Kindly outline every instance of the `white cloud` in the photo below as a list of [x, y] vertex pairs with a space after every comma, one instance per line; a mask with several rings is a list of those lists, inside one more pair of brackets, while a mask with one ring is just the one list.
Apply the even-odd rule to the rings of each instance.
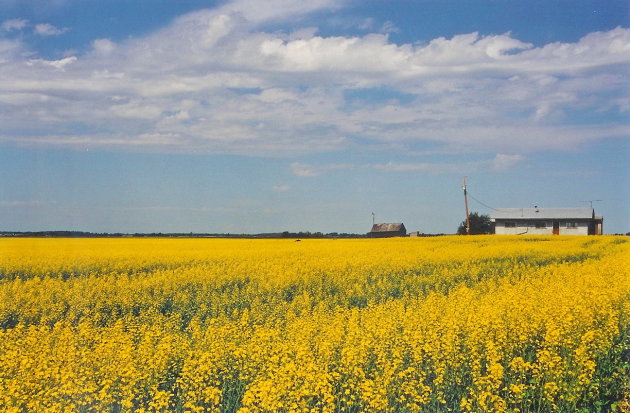
[[[610, 31], [589, 33], [576, 43], [551, 43], [540, 48], [532, 49], [522, 53], [518, 60], [521, 66], [528, 63], [530, 72], [546, 73], [557, 73], [574, 74], [576, 70], [580, 70], [614, 64], [627, 63], [629, 59], [630, 49], [630, 29], [618, 27]], [[538, 65], [533, 65], [534, 61]]]
[[50, 24], [46, 23], [36, 24], [34, 30], [35, 34], [42, 36], [55, 36], [60, 35], [70, 30], [67, 28], [58, 28]]
[[389, 172], [424, 172], [436, 175], [443, 174], [449, 174], [454, 173], [461, 174], [470, 173], [478, 170], [490, 163], [486, 161], [450, 163], [448, 162], [437, 162], [429, 163], [425, 162], [407, 163], [394, 162], [390, 161], [382, 164], [376, 164], [368, 166], [373, 169]]
[[386, 21], [381, 27], [380, 32], [383, 33], [387, 34], [394, 33], [399, 33], [400, 29], [391, 21]]
[[116, 48], [116, 44], [108, 39], [95, 39], [92, 44], [94, 53], [98, 55], [108, 55], [112, 53]]
[[23, 47], [19, 41], [13, 40], [7, 40], [0, 38], [0, 63], [10, 62], [13, 61], [21, 55], [23, 50]]
[[322, 172], [321, 169], [312, 166], [312, 165], [296, 162], [295, 162], [290, 165], [293, 174], [297, 176], [306, 177], [311, 177], [321, 175]]
[[375, 20], [372, 18], [364, 18], [357, 23], [357, 27], [361, 30], [365, 30], [365, 31], [369, 30], [373, 28], [375, 24]]
[[0, 26], [1, 29], [5, 31], [18, 31], [23, 29], [28, 26], [29, 22], [28, 20], [24, 19], [12, 19], [8, 20], [4, 20]]
[[309, 1], [297, 0], [267, 0], [263, 2], [258, 0], [233, 0], [221, 7], [218, 11], [220, 13], [229, 13], [240, 14], [248, 21], [256, 23], [260, 23], [272, 20], [279, 20], [291, 18], [297, 16], [302, 16], [309, 13], [320, 10], [325, 9], [335, 10], [341, 7], [345, 1], [333, 0], [313, 0]]
[[[30, 55], [20, 42], [0, 40], [0, 102], [6, 102], [0, 113], [0, 141], [63, 146], [89, 145], [104, 148], [245, 154], [259, 156], [287, 156], [317, 152], [381, 147], [405, 153], [428, 141], [446, 151], [471, 151], [492, 154], [526, 154], [546, 149], [569, 150], [580, 144], [610, 137], [628, 137], [629, 131], [620, 114], [630, 106], [624, 92], [628, 87], [626, 68], [630, 61], [630, 29], [618, 28], [605, 32], [591, 33], [574, 43], [553, 43], [538, 48], [505, 34], [486, 36], [475, 33], [435, 39], [423, 44], [393, 44], [386, 35], [374, 33], [358, 37], [320, 37], [312, 26], [290, 33], [266, 32], [261, 28], [269, 22], [287, 19], [299, 22], [300, 17], [317, 10], [332, 10], [340, 5], [335, 1], [275, 0], [263, 3], [253, 0], [231, 1], [217, 9], [194, 12], [176, 19], [172, 24], [147, 36], [114, 43], [107, 39], [95, 39], [90, 53], [50, 61]], [[316, 176], [335, 168], [298, 164], [291, 167], [296, 176]], [[604, 115], [605, 122], [572, 124], [572, 111]], [[495, 159], [498, 166], [515, 158]], [[420, 164], [393, 168], [426, 168]]]
[[425, 171], [429, 171], [432, 169], [432, 165], [429, 163], [397, 163], [389, 161], [389, 162], [382, 164], [377, 164], [373, 166], [376, 169], [397, 172], [402, 172]]
[[454, 71], [463, 72], [486, 70], [495, 68], [501, 70], [503, 61], [518, 60], [519, 54], [506, 54], [506, 52], [529, 49], [533, 46], [513, 38], [508, 34], [487, 36], [483, 37], [476, 33], [458, 35], [448, 39], [442, 37], [432, 40], [427, 46], [416, 48], [412, 57], [417, 69], [439, 67], [450, 72]]
[[66, 66], [73, 63], [77, 61], [77, 56], [70, 56], [65, 58], [57, 60], [53, 60], [35, 59], [30, 60], [25, 63], [29, 66], [37, 65], [37, 64], [50, 66], [63, 71]]
[[515, 155], [503, 154], [497, 154], [492, 162], [493, 169], [499, 171], [503, 171], [511, 168], [517, 164], [522, 162], [525, 160], [524, 156], [516, 154]]
[[297, 162], [290, 163], [290, 168], [293, 174], [297, 176], [304, 177], [313, 177], [318, 176], [333, 170], [340, 170], [351, 169], [354, 167], [349, 164], [333, 164], [315, 165]]
[[119, 117], [123, 118], [154, 119], [158, 120], [163, 110], [162, 107], [138, 100], [136, 100], [122, 104], [116, 104], [110, 107], [110, 111]]

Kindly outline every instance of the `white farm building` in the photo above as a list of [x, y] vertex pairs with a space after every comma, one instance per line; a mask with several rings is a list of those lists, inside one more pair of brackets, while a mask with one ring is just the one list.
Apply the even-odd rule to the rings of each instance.
[[495, 227], [495, 234], [506, 235], [591, 235], [603, 235], [603, 217], [595, 215], [594, 209], [587, 207], [565, 208], [541, 208], [537, 207], [531, 208], [502, 208], [495, 210], [491, 217]]

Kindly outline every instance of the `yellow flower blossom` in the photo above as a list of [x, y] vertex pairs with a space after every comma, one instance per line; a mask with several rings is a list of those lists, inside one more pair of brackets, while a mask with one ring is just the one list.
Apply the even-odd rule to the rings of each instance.
[[630, 329], [630, 243], [623, 237], [446, 237], [412, 239], [284, 240], [157, 239], [0, 239], [0, 411], [13, 412], [301, 412], [398, 412], [462, 411], [467, 412], [587, 411], [624, 400], [629, 372], [623, 361]]

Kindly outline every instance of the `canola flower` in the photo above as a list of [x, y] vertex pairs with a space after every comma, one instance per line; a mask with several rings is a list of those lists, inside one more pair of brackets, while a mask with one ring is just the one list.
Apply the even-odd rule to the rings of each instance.
[[592, 412], [625, 411], [630, 405], [630, 245], [624, 237], [508, 237], [483, 236], [406, 239], [309, 240], [297, 244], [289, 240], [143, 239], [0, 239], [0, 411], [13, 412]]

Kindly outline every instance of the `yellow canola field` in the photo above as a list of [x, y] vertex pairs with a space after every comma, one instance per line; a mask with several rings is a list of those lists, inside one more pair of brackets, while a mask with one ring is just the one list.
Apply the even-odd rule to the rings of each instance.
[[456, 236], [429, 238], [318, 240], [148, 239], [0, 239], [0, 412], [572, 412], [630, 411], [630, 243], [626, 237], [564, 237]]

